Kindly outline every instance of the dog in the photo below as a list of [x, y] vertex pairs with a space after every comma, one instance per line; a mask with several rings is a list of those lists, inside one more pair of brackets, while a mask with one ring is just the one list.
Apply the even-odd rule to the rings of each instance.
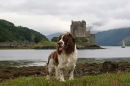
[[47, 76], [46, 78], [47, 80], [50, 79], [51, 74], [52, 74], [54, 69], [55, 69], [55, 73], [56, 79], [60, 79], [59, 80], [64, 82], [65, 81], [64, 77], [65, 73], [67, 73], [68, 71], [69, 75], [69, 80], [73, 80], [74, 76], [74, 70], [76, 65], [77, 57], [77, 51], [76, 47], [75, 40], [72, 35], [68, 32], [64, 34], [63, 34], [58, 37], [57, 46], [57, 47], [56, 51], [53, 52], [49, 55], [47, 65], [46, 64], [47, 68]]

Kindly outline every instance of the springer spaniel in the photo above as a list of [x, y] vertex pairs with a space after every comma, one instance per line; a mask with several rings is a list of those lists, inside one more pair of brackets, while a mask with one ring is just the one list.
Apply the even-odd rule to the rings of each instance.
[[55, 74], [57, 79], [59, 79], [59, 80], [64, 82], [65, 81], [64, 76], [66, 71], [67, 72], [69, 73], [69, 80], [72, 80], [74, 76], [74, 70], [76, 65], [77, 57], [77, 51], [75, 43], [75, 40], [70, 33], [65, 33], [67, 34], [63, 34], [59, 36], [57, 44], [57, 50], [51, 53], [49, 56], [47, 64], [47, 75], [46, 79], [50, 79], [50, 77], [53, 71], [54, 68], [55, 70]]

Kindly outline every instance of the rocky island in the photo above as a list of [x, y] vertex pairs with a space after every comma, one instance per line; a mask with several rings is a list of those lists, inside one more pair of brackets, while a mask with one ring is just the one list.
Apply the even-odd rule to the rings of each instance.
[[[0, 32], [1, 30], [0, 39], [0, 49], [55, 49], [56, 47], [56, 45], [57, 39], [56, 39], [53, 41], [49, 41], [46, 36], [42, 34], [39, 32], [33, 30], [26, 27], [20, 26], [16, 26], [11, 22], [4, 20], [0, 19]], [[72, 21], [71, 25], [70, 26], [70, 32], [73, 36], [75, 38], [76, 44], [78, 49], [101, 49], [101, 47], [95, 43], [95, 34], [91, 34], [90, 30], [86, 31], [86, 23], [83, 19], [82, 21]], [[58, 34], [57, 38], [59, 36]], [[53, 37], [55, 38], [57, 37]]]

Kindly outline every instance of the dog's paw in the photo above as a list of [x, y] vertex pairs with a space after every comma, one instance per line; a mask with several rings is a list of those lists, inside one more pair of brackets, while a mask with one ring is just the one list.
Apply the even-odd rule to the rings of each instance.
[[69, 77], [69, 80], [73, 80], [73, 77]]
[[61, 82], [65, 82], [65, 80], [64, 79], [60, 79]]
[[47, 74], [46, 79], [47, 80], [51, 79], [50, 78]]

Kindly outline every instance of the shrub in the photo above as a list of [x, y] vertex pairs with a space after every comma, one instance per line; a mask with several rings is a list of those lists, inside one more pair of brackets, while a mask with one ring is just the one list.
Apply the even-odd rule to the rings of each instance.
[[57, 42], [58, 37], [54, 37], [50, 40], [53, 42]]

